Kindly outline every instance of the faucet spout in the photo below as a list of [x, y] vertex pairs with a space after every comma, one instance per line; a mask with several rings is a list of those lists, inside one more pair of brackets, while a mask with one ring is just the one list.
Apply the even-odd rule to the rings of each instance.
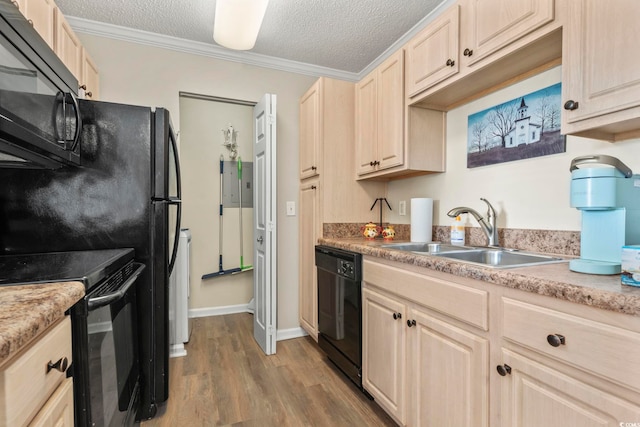
[[486, 203], [488, 208], [487, 212], [486, 219], [475, 210], [464, 206], [451, 209], [447, 214], [450, 217], [454, 218], [464, 213], [471, 214], [476, 220], [487, 237], [488, 241], [488, 246], [498, 246], [498, 235], [496, 223], [497, 216], [494, 207], [484, 198], [479, 198]]

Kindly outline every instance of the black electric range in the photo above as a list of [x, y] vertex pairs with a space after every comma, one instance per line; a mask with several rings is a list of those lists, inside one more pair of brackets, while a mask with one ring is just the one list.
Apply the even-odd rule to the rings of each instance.
[[0, 255], [0, 286], [57, 282], [68, 281], [79, 281], [84, 283], [87, 293], [95, 286], [133, 260], [134, 256], [134, 250], [130, 248], [118, 249], [59, 252], [13, 255]]

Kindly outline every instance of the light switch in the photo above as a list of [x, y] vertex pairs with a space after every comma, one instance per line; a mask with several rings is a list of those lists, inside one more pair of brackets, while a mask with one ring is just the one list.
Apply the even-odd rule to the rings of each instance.
[[293, 201], [287, 201], [286, 204], [286, 215], [289, 216], [295, 216], [295, 202]]
[[398, 212], [400, 216], [405, 216], [406, 214], [406, 201], [400, 201], [399, 203], [399, 207]]

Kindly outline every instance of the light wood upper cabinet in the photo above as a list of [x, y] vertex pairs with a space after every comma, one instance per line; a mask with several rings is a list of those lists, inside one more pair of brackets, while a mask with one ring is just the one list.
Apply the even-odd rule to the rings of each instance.
[[633, 0], [618, 0], [614, 2], [603, 2], [595, 0], [574, 0], [569, 3], [568, 18], [563, 34], [564, 41], [563, 58], [563, 93], [562, 132], [568, 134], [573, 134], [613, 141], [640, 135], [640, 61], [636, 60], [637, 41], [640, 37], [640, 2]]
[[464, 6], [466, 10], [464, 27], [462, 29], [464, 41], [460, 47], [465, 63], [471, 65], [511, 43], [541, 27], [553, 21], [555, 16], [555, 0], [466, 0]]
[[56, 8], [55, 20], [56, 18], [56, 46], [54, 50], [58, 56], [76, 78], [80, 81], [82, 80], [82, 46], [80, 41], [60, 11]]
[[457, 73], [459, 69], [459, 26], [460, 6], [456, 4], [447, 10], [433, 22], [414, 37], [407, 46], [407, 95], [411, 97]]
[[404, 53], [402, 48], [356, 85], [356, 144], [357, 174], [361, 175], [402, 165], [404, 160], [404, 123], [403, 104], [404, 82]]
[[55, 49], [55, 16], [57, 8], [56, 4], [51, 0], [22, 0], [19, 3], [19, 9], [27, 19], [31, 23], [38, 33], [52, 49]]
[[80, 87], [84, 92], [84, 96], [86, 99], [99, 100], [99, 73], [96, 65], [84, 47], [82, 50], [82, 79], [79, 81]]
[[321, 110], [320, 110], [322, 103], [323, 80], [319, 79], [302, 97], [300, 101], [299, 111], [300, 119], [300, 140], [299, 155], [300, 179], [308, 178], [319, 174], [319, 162], [320, 142], [323, 138], [323, 128]]

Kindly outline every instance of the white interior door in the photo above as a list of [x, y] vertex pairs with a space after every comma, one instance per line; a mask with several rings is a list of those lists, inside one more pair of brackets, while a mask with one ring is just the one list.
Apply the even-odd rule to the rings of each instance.
[[276, 354], [276, 311], [277, 302], [276, 293], [277, 289], [276, 282], [276, 167], [276, 95], [270, 94], [265, 94], [262, 99], [254, 108], [254, 235], [255, 239], [254, 250], [254, 297], [255, 301], [254, 322], [254, 336], [256, 340], [266, 354]]

